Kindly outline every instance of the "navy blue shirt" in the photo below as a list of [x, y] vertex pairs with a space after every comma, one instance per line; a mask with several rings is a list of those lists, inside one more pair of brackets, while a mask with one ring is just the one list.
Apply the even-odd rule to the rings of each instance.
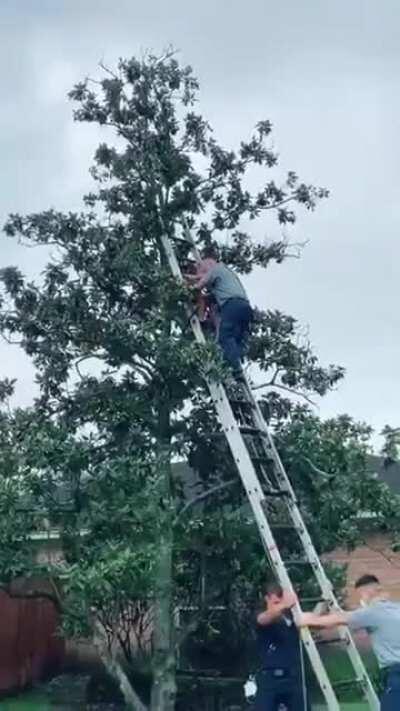
[[267, 626], [257, 625], [257, 643], [261, 669], [288, 669], [295, 671], [296, 668], [301, 670], [300, 638], [298, 630], [290, 613], [287, 613], [275, 622]]

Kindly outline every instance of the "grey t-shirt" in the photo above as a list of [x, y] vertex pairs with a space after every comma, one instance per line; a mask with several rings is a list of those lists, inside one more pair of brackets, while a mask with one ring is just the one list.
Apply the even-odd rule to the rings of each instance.
[[218, 263], [211, 268], [207, 275], [207, 279], [205, 285], [214, 297], [220, 309], [228, 299], [237, 298], [248, 300], [248, 298], [239, 278], [236, 274], [222, 263]]
[[365, 629], [371, 637], [372, 645], [380, 667], [387, 667], [396, 664], [400, 664], [400, 603], [388, 600], [380, 600], [367, 607], [359, 609], [351, 613], [348, 620], [349, 627], [353, 630]]

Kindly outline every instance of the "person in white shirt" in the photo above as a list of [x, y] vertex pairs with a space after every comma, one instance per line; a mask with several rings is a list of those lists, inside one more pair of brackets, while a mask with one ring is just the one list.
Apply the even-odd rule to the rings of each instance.
[[351, 630], [366, 630], [371, 639], [373, 649], [385, 679], [385, 687], [381, 700], [381, 711], [400, 711], [400, 603], [391, 600], [389, 595], [383, 588], [375, 575], [367, 574], [358, 579], [355, 585], [360, 601], [360, 608], [352, 612], [338, 611], [332, 612], [326, 615], [317, 615], [313, 613], [303, 613], [299, 622], [300, 626], [323, 628], [329, 628], [347, 624]]

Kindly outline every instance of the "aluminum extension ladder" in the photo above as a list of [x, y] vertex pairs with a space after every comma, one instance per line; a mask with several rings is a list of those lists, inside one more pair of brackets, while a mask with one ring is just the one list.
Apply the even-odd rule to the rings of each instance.
[[[324, 570], [305, 525], [297, 503], [295, 494], [258, 404], [245, 377], [241, 386], [242, 396], [230, 395], [229, 389], [210, 379], [206, 381], [221, 426], [244, 487], [257, 524], [262, 543], [274, 575], [284, 589], [293, 591], [293, 585], [288, 570], [292, 567], [307, 566], [321, 594], [314, 601], [324, 601], [330, 609], [339, 609], [332, 586]], [[343, 689], [357, 687], [362, 698], [372, 711], [379, 711], [380, 705], [370, 679], [348, 629], [342, 626], [334, 643], [341, 642], [355, 677], [335, 683], [331, 682], [319, 652], [318, 643], [307, 628], [301, 628], [301, 638], [329, 711], [341, 711], [337, 693]], [[172, 241], [165, 233], [161, 240], [172, 273], [178, 280], [184, 281]], [[204, 345], [205, 339], [197, 314], [191, 314], [190, 323], [196, 341]], [[285, 545], [291, 533], [296, 539], [299, 549], [297, 554], [285, 557]], [[200, 258], [189, 232], [185, 230], [184, 242], [189, 243], [195, 258]], [[294, 609], [295, 615], [300, 614], [302, 600]], [[278, 540], [283, 531], [285, 542], [281, 545]], [[287, 522], [282, 525], [282, 511]]]

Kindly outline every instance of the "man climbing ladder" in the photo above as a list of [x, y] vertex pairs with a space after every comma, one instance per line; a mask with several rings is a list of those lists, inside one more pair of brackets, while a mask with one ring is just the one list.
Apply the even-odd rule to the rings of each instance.
[[[245, 490], [257, 525], [260, 537], [274, 576], [283, 589], [294, 592], [289, 572], [301, 565], [301, 570], [308, 571], [309, 580], [318, 592], [317, 602], [325, 603], [331, 609], [337, 609], [338, 605], [332, 588], [306, 528], [297, 501], [296, 496], [259, 407], [245, 376], [243, 375], [240, 388], [243, 395], [234, 394], [230, 400], [223, 384], [211, 378], [207, 379], [208, 388], [224, 435]], [[379, 711], [379, 701], [349, 632], [346, 628], [340, 628], [338, 634], [353, 674], [350, 678], [338, 683], [331, 681], [321, 659], [317, 645], [308, 628], [302, 628], [301, 638], [329, 711], [341, 711], [338, 693], [344, 688], [350, 687], [358, 690], [360, 700], [366, 701], [371, 711]], [[175, 277], [182, 282], [183, 277], [172, 242], [165, 233], [161, 239], [170, 268]], [[206, 342], [198, 317], [191, 314], [190, 322], [196, 341], [202, 345]], [[286, 542], [291, 536], [295, 541], [295, 548], [288, 550], [288, 545], [284, 545], [280, 553], [279, 534], [283, 529]], [[295, 619], [301, 614], [301, 601], [293, 607]], [[193, 242], [191, 242], [195, 260], [201, 261]], [[195, 283], [202, 284], [200, 280], [196, 277]], [[190, 241], [186, 236], [183, 243]]]
[[218, 340], [224, 355], [225, 359], [230, 366], [234, 377], [240, 377], [242, 373], [241, 363], [244, 354], [253, 314], [246, 292], [238, 276], [222, 262], [217, 262], [215, 258], [211, 256], [206, 257], [197, 262], [196, 274], [186, 276], [199, 289], [206, 288], [217, 304], [220, 318], [218, 333]]

